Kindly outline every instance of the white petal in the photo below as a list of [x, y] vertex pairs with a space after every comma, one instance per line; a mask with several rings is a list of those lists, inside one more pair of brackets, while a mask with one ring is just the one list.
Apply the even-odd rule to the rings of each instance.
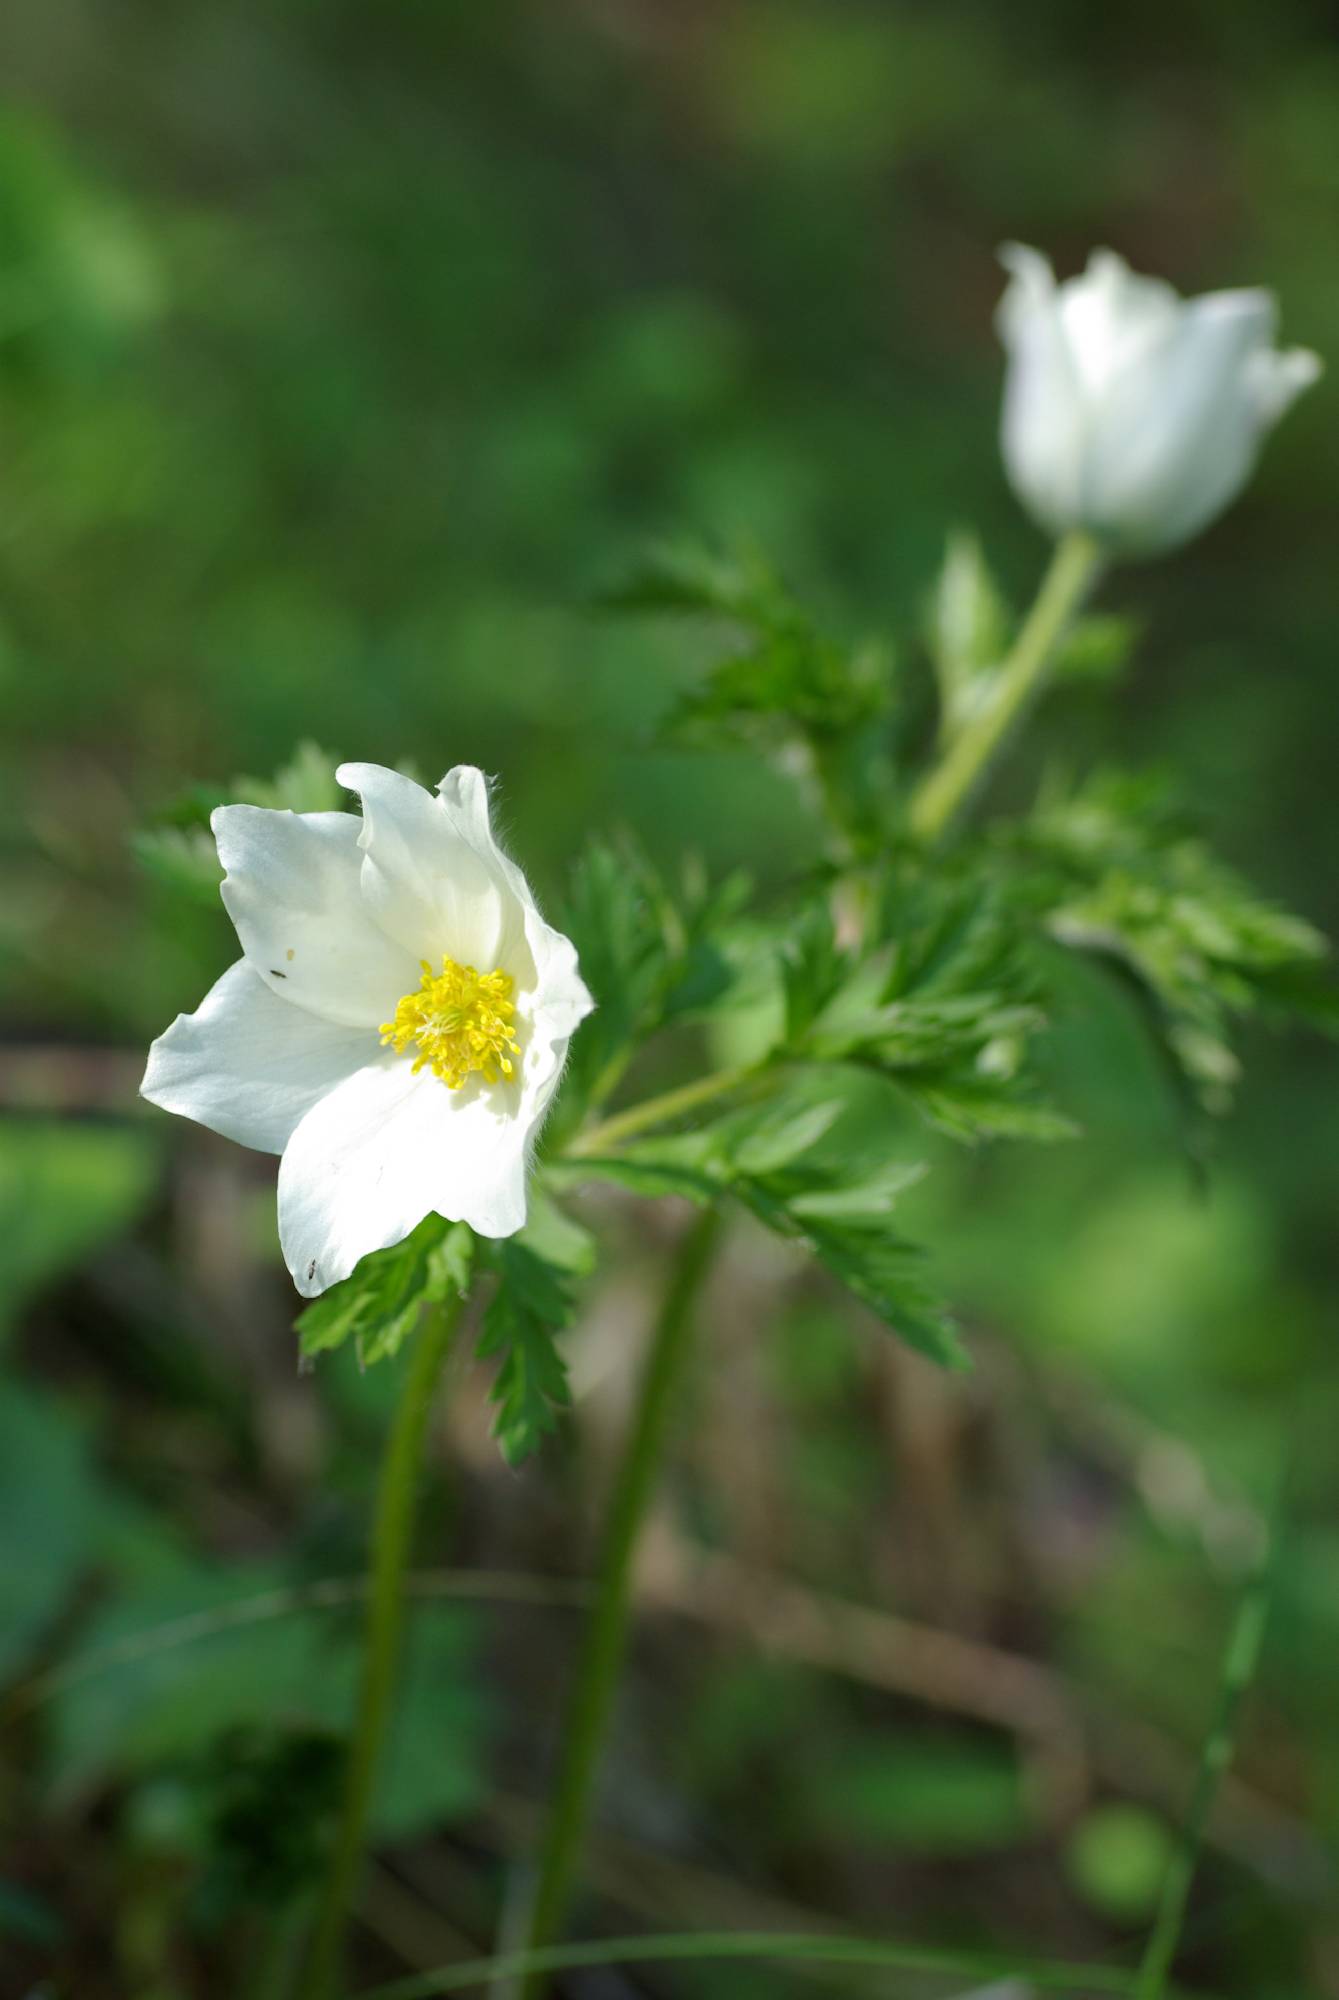
[[1058, 305], [1065, 336], [1085, 399], [1092, 408], [1121, 373], [1147, 359], [1175, 334], [1183, 307], [1175, 290], [1163, 281], [1134, 274], [1122, 258], [1107, 249], [1093, 252], [1084, 276], [1067, 281], [1059, 288]]
[[180, 1015], [151, 1046], [141, 1092], [148, 1100], [257, 1150], [281, 1153], [298, 1123], [327, 1092], [367, 1059], [369, 1040], [366, 1030], [348, 1028], [317, 1017], [277, 996], [243, 959], [224, 973], [193, 1014]]
[[1296, 348], [1283, 351], [1267, 351], [1254, 356], [1250, 367], [1251, 385], [1260, 422], [1265, 429], [1272, 427], [1305, 389], [1315, 384], [1323, 373], [1322, 359], [1311, 350]]
[[360, 821], [344, 813], [302, 814], [235, 805], [217, 808], [211, 821], [226, 875], [221, 892], [250, 965], [277, 994], [330, 1021], [376, 1028], [393, 1015], [397, 999], [419, 986], [418, 960], [375, 923], [361, 892]]
[[417, 959], [428, 959], [436, 968], [443, 954], [487, 972], [502, 963], [508, 938], [519, 929], [519, 913], [510, 883], [476, 848], [441, 799], [401, 774], [374, 764], [344, 764], [337, 773], [340, 782], [363, 797], [361, 893], [379, 925]]
[[534, 995], [530, 1007], [543, 1018], [546, 1033], [567, 1038], [595, 1004], [577, 971], [576, 951], [569, 940], [543, 920], [524, 874], [499, 845], [492, 830], [487, 781], [475, 766], [456, 766], [440, 782], [438, 789], [443, 804], [453, 823], [491, 869], [509, 887], [519, 911], [530, 969], [502, 961], [523, 993], [528, 990]]
[[1047, 259], [1023, 245], [1005, 245], [999, 255], [1012, 276], [998, 311], [997, 323], [1009, 357], [1002, 417], [1001, 449], [1009, 479], [1026, 507], [1050, 532], [1059, 533], [1076, 523], [1086, 416], [1080, 382], [1060, 316], [1053, 273]]
[[1084, 501], [1088, 524], [1119, 546], [1138, 553], [1166, 550], [1203, 528], [1236, 496], [1254, 465], [1261, 433], [1260, 398], [1253, 379], [1261, 356], [1268, 353], [1274, 325], [1274, 303], [1266, 292], [1217, 293], [1192, 301], [1182, 310], [1174, 337], [1159, 350], [1128, 368], [1110, 384], [1093, 434]]
[[516, 1086], [488, 1086], [477, 1077], [455, 1092], [425, 1069], [415, 1076], [409, 1059], [388, 1055], [357, 1072], [320, 1100], [298, 1125], [284, 1153], [279, 1175], [279, 1225], [284, 1255], [300, 1293], [312, 1297], [349, 1274], [361, 1256], [401, 1241], [430, 1211], [466, 1223], [482, 1236], [508, 1236], [525, 1224], [527, 1127]]

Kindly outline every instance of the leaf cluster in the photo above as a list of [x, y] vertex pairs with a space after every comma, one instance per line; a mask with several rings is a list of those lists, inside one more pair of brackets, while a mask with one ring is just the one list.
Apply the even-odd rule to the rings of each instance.
[[731, 1194], [770, 1230], [804, 1250], [882, 1320], [918, 1350], [947, 1365], [961, 1365], [963, 1357], [947, 1311], [926, 1274], [922, 1252], [891, 1229], [890, 1221], [897, 1199], [925, 1171], [920, 1164], [890, 1158], [872, 1170], [845, 1162], [840, 1148], [822, 1146], [845, 1109], [841, 1096], [823, 1096], [816, 1082], [811, 1087], [745, 1105], [705, 1128], [634, 1145], [608, 1156], [581, 1160], [579, 1174], [610, 1180], [641, 1196], [676, 1194], [703, 1205]]
[[726, 626], [728, 647], [672, 711], [665, 728], [670, 739], [694, 743], [742, 745], [778, 756], [791, 771], [802, 774], [850, 843], [869, 839], [888, 795], [890, 773], [882, 743], [894, 698], [893, 661], [886, 647], [868, 641], [850, 644], [827, 634], [756, 552], [728, 558], [687, 544], [660, 549], [602, 600], [609, 609], [696, 616]]
[[345, 796], [334, 774], [340, 759], [309, 740], [299, 744], [292, 758], [269, 779], [239, 776], [225, 789], [194, 786], [167, 803], [156, 816], [154, 823], [131, 834], [131, 846], [140, 864], [151, 877], [172, 892], [215, 907], [223, 874], [208, 821], [214, 809], [224, 803], [241, 802], [271, 809], [308, 813], [340, 809]]
[[738, 873], [713, 888], [694, 860], [685, 865], [678, 884], [669, 884], [631, 837], [615, 842], [592, 841], [575, 869], [561, 924], [576, 946], [584, 978], [597, 1004], [573, 1045], [557, 1131], [561, 1135], [573, 1117], [602, 1103], [616, 1085], [635, 1050], [662, 1029], [699, 1017], [727, 997], [733, 978], [731, 935], [735, 919], [749, 897], [750, 883]]
[[1249, 1014], [1301, 1014], [1331, 1028], [1339, 1022], [1339, 1000], [1325, 970], [1327, 946], [1319, 931], [1256, 893], [1213, 854], [1188, 824], [1161, 775], [1100, 772], [1073, 786], [1050, 786], [1025, 821], [996, 829], [994, 844], [1007, 861], [1013, 894], [1057, 941], [1105, 960], [1131, 981], [1173, 1067], [1204, 1110], [1224, 1110], [1240, 1070], [1231, 1037], [1237, 1020]]
[[826, 905], [812, 905], [784, 950], [785, 1020], [782, 1053], [797, 1060], [858, 1065], [895, 1083], [936, 1127], [963, 1141], [1002, 1135], [1047, 1139], [1065, 1136], [1071, 1127], [1040, 1100], [1026, 1061], [1029, 1039], [1043, 1024], [1039, 971], [1028, 938], [1005, 900], [992, 886], [975, 881], [941, 885], [901, 869], [892, 869], [875, 889], [874, 947], [841, 949]]
[[474, 1239], [465, 1224], [450, 1225], [431, 1214], [403, 1242], [363, 1258], [349, 1277], [325, 1291], [300, 1316], [297, 1322], [301, 1355], [305, 1361], [353, 1341], [361, 1367], [396, 1355], [426, 1308], [438, 1306], [467, 1289], [471, 1273]]

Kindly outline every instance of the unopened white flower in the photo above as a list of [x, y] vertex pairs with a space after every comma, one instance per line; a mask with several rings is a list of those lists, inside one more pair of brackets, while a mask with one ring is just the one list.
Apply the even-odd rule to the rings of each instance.
[[1228, 505], [1247, 481], [1267, 432], [1322, 369], [1318, 358], [1306, 349], [1275, 350], [1276, 306], [1271, 293], [1258, 289], [1225, 291], [1183, 301], [1167, 283], [1137, 275], [1112, 251], [1095, 251], [1083, 276], [1057, 285], [1049, 262], [1035, 250], [1009, 244], [1000, 254], [1011, 275], [997, 319], [1009, 356], [1001, 444], [1008, 476], [1025, 506], [1050, 533], [1084, 529], [1117, 555], [1165, 551], [1198, 532]]
[[363, 799], [363, 816], [221, 806], [211, 820], [226, 878], [221, 891], [244, 952], [191, 1015], [181, 1015], [152, 1046], [142, 1090], [146, 1098], [251, 1147], [282, 1154], [278, 1184], [279, 1227], [284, 1256], [300, 1292], [311, 1297], [348, 1275], [362, 1255], [400, 1241], [431, 1211], [494, 1238], [512, 1234], [525, 1223], [528, 1152], [559, 1078], [570, 1037], [592, 1005], [571, 943], [542, 920], [522, 873], [500, 849], [491, 830], [486, 781], [472, 766], [452, 769], [434, 794], [394, 771], [372, 764], [346, 764], [336, 775]]

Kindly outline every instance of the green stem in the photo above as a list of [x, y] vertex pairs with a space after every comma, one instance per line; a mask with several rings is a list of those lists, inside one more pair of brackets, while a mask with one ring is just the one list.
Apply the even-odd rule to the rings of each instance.
[[561, 1927], [581, 1850], [599, 1758], [624, 1656], [633, 1558], [638, 1538], [659, 1467], [672, 1404], [686, 1357], [700, 1292], [714, 1254], [721, 1226], [719, 1210], [712, 1206], [698, 1219], [674, 1262], [672, 1276], [656, 1326], [630, 1435], [627, 1439], [611, 1501], [598, 1577], [596, 1602], [584, 1636], [566, 1722], [560, 1771], [543, 1843], [524, 1944], [532, 1951], [548, 1943]]
[[1050, 567], [1012, 649], [1000, 669], [991, 700], [954, 737], [941, 761], [931, 770], [912, 798], [909, 818], [913, 833], [927, 845], [939, 840], [966, 801], [992, 759], [1043, 684], [1060, 640], [1095, 580], [1102, 561], [1097, 543], [1080, 531], [1071, 531], [1057, 544]]
[[413, 1338], [402, 1392], [387, 1444], [377, 1500], [362, 1680], [346, 1776], [343, 1804], [330, 1866], [325, 1880], [300, 1991], [304, 2000], [330, 2000], [340, 1989], [346, 1927], [362, 1869], [369, 1812], [395, 1685], [403, 1623], [403, 1590], [414, 1518], [417, 1479], [425, 1430], [441, 1368], [450, 1347], [463, 1303], [458, 1297], [431, 1313]]
[[1185, 1829], [1164, 1880], [1158, 1911], [1134, 1987], [1133, 2000], [1163, 2000], [1180, 1937], [1199, 1850], [1218, 1787], [1230, 1763], [1236, 1710], [1253, 1677], [1264, 1637], [1277, 1536], [1273, 1537], [1244, 1591], [1233, 1622], [1223, 1660], [1216, 1714], [1204, 1748]]
[[1003, 1955], [902, 1944], [830, 1933], [740, 1932], [725, 1931], [602, 1939], [490, 1958], [416, 1974], [365, 1990], [358, 2000], [422, 2000], [482, 1987], [489, 1981], [526, 1973], [585, 1969], [595, 1967], [752, 1960], [762, 1963], [878, 1968], [945, 1977], [976, 1984], [1013, 1978], [1020, 1986], [1072, 1995], [1130, 1995], [1130, 1973], [1114, 1966], [1017, 1960]]
[[609, 1147], [658, 1124], [668, 1122], [701, 1104], [737, 1088], [753, 1079], [759, 1072], [757, 1066], [740, 1066], [713, 1073], [644, 1101], [614, 1115], [581, 1133], [566, 1149], [566, 1156], [574, 1158], [598, 1156]]

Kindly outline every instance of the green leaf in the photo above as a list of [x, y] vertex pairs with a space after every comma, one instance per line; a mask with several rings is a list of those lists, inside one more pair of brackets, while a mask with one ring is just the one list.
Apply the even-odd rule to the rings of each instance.
[[756, 731], [783, 741], [797, 734], [822, 741], [840, 737], [881, 716], [888, 707], [889, 672], [883, 656], [874, 648], [849, 649], [831, 642], [805, 624], [769, 632], [756, 644], [723, 660], [699, 686], [683, 697], [669, 724], [671, 733], [698, 741], [730, 741]]
[[900, 1195], [923, 1178], [928, 1168], [921, 1162], [890, 1162], [868, 1178], [850, 1185], [834, 1185], [813, 1188], [792, 1197], [789, 1204], [792, 1214], [804, 1221], [811, 1220], [877, 1226], [893, 1209]]
[[[945, 1306], [925, 1274], [923, 1251], [888, 1230], [885, 1205], [872, 1212], [859, 1201], [844, 1214], [840, 1200], [815, 1208], [813, 1196], [840, 1194], [840, 1179], [834, 1175], [825, 1183], [816, 1179], [794, 1191], [769, 1180], [740, 1177], [732, 1183], [735, 1193], [768, 1228], [805, 1246], [827, 1270], [907, 1343], [942, 1365], [957, 1369], [968, 1363]], [[804, 1206], [796, 1207], [797, 1192]]]
[[303, 1359], [336, 1349], [352, 1338], [361, 1366], [395, 1355], [416, 1325], [422, 1310], [468, 1288], [473, 1246], [471, 1232], [462, 1224], [448, 1224], [440, 1216], [428, 1215], [402, 1243], [363, 1258], [348, 1278], [332, 1287], [303, 1311], [296, 1324]]
[[732, 1164], [734, 1171], [747, 1177], [765, 1178], [792, 1164], [798, 1157], [810, 1151], [831, 1127], [844, 1108], [839, 1099], [791, 1109], [784, 1104], [770, 1106], [759, 1119], [751, 1120], [732, 1150]]
[[1258, 896], [1191, 833], [1161, 777], [1106, 772], [1070, 789], [1050, 787], [1027, 822], [996, 836], [1011, 865], [1013, 893], [1062, 944], [1117, 964], [1141, 986], [1150, 1003], [1148, 1014], [1170, 1063], [1184, 1077], [1204, 1110], [1221, 1112], [1229, 1101], [1239, 1068], [1231, 1040], [1234, 1019], [1254, 1010], [1286, 1014], [1292, 995], [1305, 1019], [1336, 1014], [1332, 985], [1319, 972], [1327, 943], [1313, 927]]
[[946, 1366], [962, 1367], [966, 1359], [945, 1307], [926, 1274], [923, 1253], [888, 1227], [897, 1196], [922, 1176], [919, 1163], [887, 1160], [871, 1171], [864, 1160], [853, 1167], [840, 1140], [841, 1101], [813, 1095], [826, 1079], [821, 1068], [800, 1079], [794, 1092], [759, 1106], [746, 1106], [704, 1130], [659, 1143], [661, 1156], [700, 1176], [707, 1186], [733, 1193], [769, 1230], [803, 1247], [886, 1324], [917, 1349]]
[[558, 1350], [555, 1336], [571, 1321], [572, 1304], [565, 1272], [516, 1237], [490, 1247], [489, 1257], [498, 1275], [498, 1286], [486, 1310], [477, 1352], [481, 1359], [499, 1358], [491, 1393], [496, 1409], [494, 1433], [507, 1464], [517, 1465], [536, 1448], [543, 1436], [556, 1428], [558, 1414], [571, 1403], [566, 1365]]
[[702, 1205], [718, 1198], [722, 1184], [695, 1165], [682, 1164], [668, 1155], [669, 1141], [651, 1141], [640, 1147], [632, 1147], [614, 1156], [584, 1156], [554, 1162], [545, 1169], [551, 1178], [578, 1185], [587, 1178], [609, 1181], [640, 1197], [652, 1199], [678, 1195]]
[[131, 837], [132, 849], [144, 870], [168, 890], [216, 908], [224, 871], [219, 861], [212, 833], [201, 827], [163, 826], [134, 832]]
[[882, 886], [874, 935], [888, 941], [857, 953], [838, 950], [826, 910], [813, 908], [795, 925], [782, 962], [787, 1001], [785, 1053], [800, 1061], [855, 1064], [893, 1081], [938, 1128], [965, 1142], [1000, 1136], [1056, 1139], [1073, 1131], [1070, 1123], [1041, 1103], [1027, 1062], [1030, 1038], [1042, 1024], [1039, 968], [1027, 946], [1026, 931], [999, 891], [979, 884], [929, 884], [892, 872]]
[[753, 551], [729, 558], [691, 543], [666, 544], [649, 551], [621, 581], [601, 593], [599, 601], [607, 610], [717, 616], [760, 630], [782, 621], [788, 614], [788, 601], [782, 587], [760, 555]]
[[289, 763], [279, 769], [272, 780], [241, 777], [235, 780], [231, 796], [243, 802], [275, 810], [290, 810], [297, 813], [312, 813], [339, 810], [345, 807], [347, 795], [334, 775], [341, 759], [308, 740], [300, 743]]
[[1011, 615], [988, 568], [977, 537], [959, 530], [950, 537], [934, 594], [930, 624], [930, 645], [939, 684], [942, 732], [952, 736], [991, 697], [997, 669], [1009, 643]]
[[796, 1049], [802, 1048], [817, 1018], [841, 988], [849, 970], [849, 958], [837, 947], [830, 906], [826, 898], [807, 907], [789, 928], [782, 954], [781, 966], [785, 1000], [785, 1046]]
[[671, 889], [630, 837], [615, 843], [591, 843], [574, 873], [562, 924], [576, 946], [584, 977], [598, 1005], [574, 1041], [556, 1128], [562, 1133], [577, 1115], [607, 1098], [636, 1048], [664, 1025], [702, 1013], [725, 997], [734, 978], [728, 944], [736, 914], [749, 891], [746, 879], [736, 874], [714, 888], [690, 857], [680, 883]]
[[891, 706], [891, 665], [880, 647], [837, 643], [822, 633], [782, 582], [755, 553], [732, 559], [687, 546], [657, 551], [621, 586], [605, 595], [605, 605], [619, 609], [697, 614], [721, 620], [738, 629], [740, 641], [679, 704], [668, 725], [670, 735], [709, 741], [760, 741], [778, 748], [800, 741], [821, 758], [836, 743], [882, 718]]

